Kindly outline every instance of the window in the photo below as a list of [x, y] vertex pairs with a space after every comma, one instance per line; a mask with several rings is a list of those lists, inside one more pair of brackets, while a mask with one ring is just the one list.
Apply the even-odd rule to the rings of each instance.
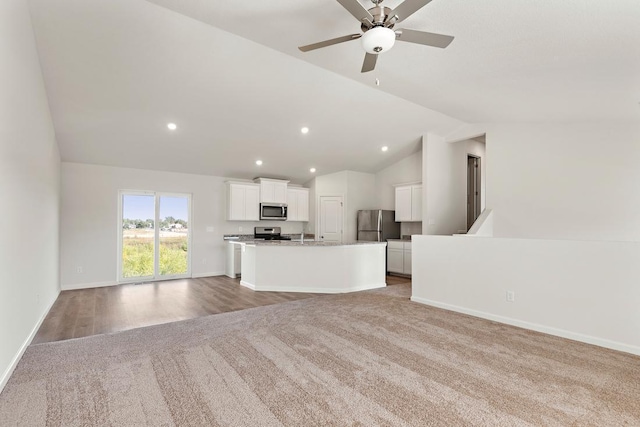
[[187, 194], [177, 194], [131, 191], [120, 191], [119, 196], [119, 255], [119, 282], [125, 282], [147, 280], [158, 280], [185, 277], [189, 277], [191, 272], [190, 263], [190, 245], [191, 239], [190, 224], [191, 196]]

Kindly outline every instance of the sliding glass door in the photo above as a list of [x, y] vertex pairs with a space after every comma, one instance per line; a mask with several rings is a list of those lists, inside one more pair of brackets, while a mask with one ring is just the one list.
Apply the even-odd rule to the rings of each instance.
[[191, 198], [189, 194], [172, 194], [148, 192], [122, 191], [119, 195], [119, 259], [119, 282], [131, 282], [188, 277], [191, 275], [190, 262], [190, 220]]

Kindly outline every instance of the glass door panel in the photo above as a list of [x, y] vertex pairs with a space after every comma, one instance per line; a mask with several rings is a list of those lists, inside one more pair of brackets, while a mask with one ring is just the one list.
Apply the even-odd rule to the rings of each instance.
[[150, 278], [154, 277], [155, 253], [155, 194], [122, 194], [121, 231], [121, 279], [128, 280], [139, 278]]
[[159, 211], [158, 215], [159, 227], [159, 248], [158, 275], [164, 278], [180, 276], [186, 276], [189, 272], [189, 197], [185, 196], [171, 195], [159, 195]]

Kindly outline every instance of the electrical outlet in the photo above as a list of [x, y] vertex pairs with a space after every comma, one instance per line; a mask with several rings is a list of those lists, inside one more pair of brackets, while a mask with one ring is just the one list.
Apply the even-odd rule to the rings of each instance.
[[435, 220], [433, 219], [429, 219], [428, 221], [428, 225], [435, 225]]
[[241, 232], [243, 231], [243, 227], [241, 225], [239, 228], [238, 226], [239, 232]]
[[507, 291], [506, 294], [506, 301], [509, 302], [514, 302], [515, 300], [515, 292], [513, 291]]
[[214, 232], [214, 227], [212, 226], [207, 226], [206, 228], [206, 232]]
[[83, 272], [83, 267], [80, 267], [80, 266], [76, 268], [76, 273], [78, 274], [82, 274]]
[[206, 258], [202, 260], [202, 264], [205, 265], [207, 264], [207, 259]]

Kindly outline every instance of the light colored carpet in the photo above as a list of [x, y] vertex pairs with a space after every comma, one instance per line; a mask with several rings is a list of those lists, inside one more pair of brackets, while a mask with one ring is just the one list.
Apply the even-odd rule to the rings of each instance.
[[408, 286], [399, 285], [376, 291], [321, 297], [105, 335], [30, 346], [0, 398], [0, 425], [103, 426], [171, 426], [327, 426], [480, 425], [499, 426], [640, 425], [640, 358], [634, 356], [511, 327], [410, 302]]

